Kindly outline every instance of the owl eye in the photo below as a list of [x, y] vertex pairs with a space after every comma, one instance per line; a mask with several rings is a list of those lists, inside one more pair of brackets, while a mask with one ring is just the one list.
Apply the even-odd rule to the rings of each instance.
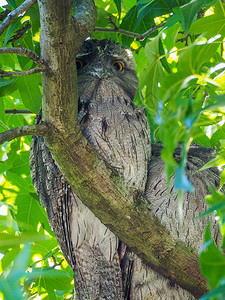
[[83, 68], [84, 65], [83, 60], [82, 62], [79, 58], [78, 60], [77, 58], [76, 63], [77, 70], [81, 70], [79, 69]]
[[116, 61], [112, 63], [113, 68], [117, 71], [120, 72], [123, 70], [123, 65], [120, 61]]

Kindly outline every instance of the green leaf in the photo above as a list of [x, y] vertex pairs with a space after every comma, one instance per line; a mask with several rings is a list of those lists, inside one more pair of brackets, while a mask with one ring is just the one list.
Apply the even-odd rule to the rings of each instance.
[[221, 210], [225, 210], [225, 201], [223, 204], [221, 201], [221, 203], [214, 205], [206, 211], [198, 216], [197, 218], [200, 218], [205, 217], [213, 213], [215, 213], [215, 211], [223, 209]]
[[225, 140], [225, 125], [223, 125], [219, 127], [213, 134], [210, 141], [211, 143], [211, 147], [216, 147], [214, 146], [219, 147], [221, 145], [220, 141], [223, 140]]
[[17, 7], [15, 1], [16, 0], [7, 0], [7, 1], [15, 10]]
[[[32, 51], [34, 51], [33, 37], [32, 34], [31, 30], [28, 30], [26, 34], [21, 38], [18, 41], [21, 47], [28, 49]], [[27, 70], [36, 67], [36, 64], [30, 59], [26, 57], [18, 55], [18, 60], [20, 64], [21, 70]], [[27, 22], [29, 23], [29, 21], [23, 23], [23, 25], [24, 27]]]
[[[223, 284], [218, 287], [219, 288], [214, 289], [209, 293], [201, 297], [199, 300], [215, 299], [222, 299], [223, 296], [224, 298], [225, 292], [225, 284]], [[215, 298], [215, 296], [221, 296], [221, 298]]]
[[70, 273], [69, 273], [65, 271], [53, 269], [54, 270], [44, 270], [46, 269], [42, 270], [40, 278], [40, 283], [47, 291], [56, 289], [58, 290], [69, 291], [73, 290], [73, 284], [71, 284], [73, 278]]
[[25, 245], [21, 252], [19, 254], [16, 258], [12, 267], [10, 271], [4, 279], [2, 277], [0, 280], [0, 289], [4, 296], [4, 299], [8, 299], [21, 300], [23, 297], [23, 292], [20, 287], [20, 282], [19, 282], [22, 277], [24, 277], [27, 266], [27, 263], [29, 259], [30, 247], [29, 245]]
[[29, 194], [22, 194], [17, 196], [15, 204], [18, 206], [17, 216], [16, 214], [17, 219], [20, 223], [21, 229], [25, 230], [29, 232], [35, 231], [36, 233], [39, 222], [41, 225], [42, 223], [42, 227], [51, 234], [52, 231], [51, 231], [46, 213], [39, 203], [37, 195], [31, 193]]
[[49, 237], [45, 235], [43, 235], [36, 233], [33, 232], [29, 234], [21, 234], [20, 236], [16, 236], [15, 234], [4, 233], [0, 233], [0, 245], [1, 251], [10, 249], [10, 248], [29, 242], [35, 242], [45, 240], [49, 240]]
[[205, 5], [206, 5], [210, 2], [212, 2], [212, 0], [193, 0], [188, 3], [182, 6], [183, 7], [178, 7], [174, 8], [174, 12], [177, 13], [182, 16], [182, 25], [183, 29], [185, 32], [187, 34], [190, 27], [193, 22], [196, 18], [197, 14], [202, 6]]
[[29, 175], [30, 171], [29, 160], [29, 152], [27, 151], [21, 151], [16, 155], [16, 159], [12, 164], [12, 161], [10, 162], [11, 164], [9, 171], [12, 173], [13, 173], [17, 174], [21, 176], [21, 175], [25, 175], [25, 176]]
[[120, 18], [121, 12], [121, 0], [113, 0], [117, 8], [119, 16]]
[[220, 4], [217, 4], [216, 7], [215, 12], [214, 14], [200, 19], [193, 23], [190, 28], [190, 32], [194, 33], [195, 34], [200, 34], [205, 33], [206, 38], [210, 38], [220, 34], [223, 38], [225, 35], [225, 19], [224, 10], [225, 6], [223, 3], [223, 10]]
[[13, 185], [18, 187], [21, 191], [29, 193], [29, 192], [33, 192], [33, 187], [29, 184], [30, 182], [30, 177], [28, 180], [25, 176], [25, 178], [22, 176], [18, 174], [16, 174], [8, 170], [7, 171], [7, 180]]
[[168, 52], [175, 46], [176, 41], [178, 33], [181, 27], [179, 23], [177, 23], [170, 27], [165, 30], [164, 29], [164, 33], [166, 34], [165, 40], [164, 38], [163, 42]]
[[9, 27], [6, 33], [4, 44], [4, 48], [7, 44], [7, 43], [12, 35], [20, 28], [21, 24], [20, 19], [21, 21], [21, 17], [18, 18], [14, 21], [13, 22]]
[[162, 40], [160, 38], [159, 40], [159, 53], [162, 58], [160, 60], [162, 65], [168, 73], [171, 73], [171, 70], [169, 65], [165, 56], [165, 52], [163, 46]]
[[25, 107], [35, 113], [38, 113], [41, 107], [41, 103], [42, 99], [41, 93], [39, 85], [41, 84], [41, 78], [40, 74], [33, 74], [33, 75], [17, 77], [16, 84], [20, 93], [22, 101]]
[[3, 273], [15, 259], [17, 255], [18, 255], [21, 250], [19, 246], [20, 245], [17, 245], [15, 246], [4, 254], [4, 256], [1, 260], [1, 264], [3, 271]]
[[183, 51], [181, 52], [178, 63], [178, 70], [186, 74], [186, 76], [191, 75], [195, 73], [199, 74], [201, 71], [202, 65], [207, 62], [213, 57], [216, 52], [219, 45], [218, 43], [214, 44], [215, 43], [211, 43], [209, 44], [199, 45], [193, 44], [188, 47]]
[[219, 155], [211, 160], [198, 170], [198, 172], [205, 170], [209, 168], [216, 167], [223, 165], [225, 165], [225, 151], [221, 151]]
[[56, 254], [56, 253], [60, 252], [60, 250], [57, 243], [56, 238], [51, 238], [50, 240], [46, 241], [40, 241], [34, 245], [32, 245], [32, 249], [31, 254], [32, 255], [38, 254], [37, 253], [43, 257], [42, 260], [37, 261], [33, 262], [30, 265], [31, 268], [34, 268], [38, 262], [47, 260], [49, 258]]
[[190, 0], [166, 0], [160, 1], [162, 0], [157, 0], [153, 1], [149, 0], [149, 4], [139, 4], [139, 1], [138, 4], [138, 8], [139, 10], [137, 23], [139, 24], [144, 17], [151, 11], [152, 15], [155, 17], [161, 16], [165, 14], [171, 13], [173, 8], [184, 4], [189, 2]]
[[[121, 24], [120, 27], [122, 29], [124, 29], [133, 32], [136, 24], [137, 16], [137, 6], [133, 6], [127, 13], [123, 19]], [[122, 43], [125, 47], [129, 47], [133, 40], [133, 38], [126, 36], [123, 35], [122, 38]]]
[[209, 283], [211, 289], [217, 288], [219, 285], [221, 280], [225, 278], [225, 258], [224, 256], [212, 240], [210, 230], [210, 226], [208, 225], [205, 232], [205, 242], [203, 246], [201, 247], [199, 256], [199, 260], [200, 268], [202, 273], [207, 279]]
[[0, 78], [0, 87], [5, 86], [13, 82], [13, 80], [12, 79], [8, 79]]
[[[3, 100], [0, 98], [0, 120], [1, 122], [5, 122], [5, 109]], [[1, 123], [0, 125], [1, 127]]]
[[144, 52], [149, 64], [147, 68], [143, 72], [140, 79], [139, 84], [139, 90], [145, 100], [145, 106], [154, 114], [156, 114], [158, 107], [158, 101], [159, 99], [158, 94], [159, 88], [159, 84], [163, 79], [165, 75], [160, 61], [159, 50], [159, 44], [160, 34], [153, 38], [145, 45]]

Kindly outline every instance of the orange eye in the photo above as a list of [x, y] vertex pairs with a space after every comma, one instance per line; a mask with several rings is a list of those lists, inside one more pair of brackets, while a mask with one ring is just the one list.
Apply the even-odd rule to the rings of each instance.
[[77, 59], [76, 62], [77, 70], [80, 70], [84, 65], [83, 61], [82, 61], [79, 59]]
[[120, 61], [116, 61], [112, 63], [112, 65], [116, 71], [121, 72], [123, 69], [123, 65]]

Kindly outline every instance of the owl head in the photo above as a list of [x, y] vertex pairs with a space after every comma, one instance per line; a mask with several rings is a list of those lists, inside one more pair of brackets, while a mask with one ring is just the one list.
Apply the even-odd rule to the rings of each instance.
[[135, 64], [134, 59], [132, 53], [129, 49], [125, 49], [118, 44], [112, 41], [104, 39], [104, 40], [95, 40], [86, 40], [81, 47], [80, 52], [77, 56], [77, 61], [78, 83], [79, 87], [94, 83], [96, 87], [103, 82], [108, 85], [109, 89], [114, 85], [120, 86], [124, 91], [124, 93], [128, 93], [131, 99], [133, 99], [137, 88], [138, 82], [135, 69]]

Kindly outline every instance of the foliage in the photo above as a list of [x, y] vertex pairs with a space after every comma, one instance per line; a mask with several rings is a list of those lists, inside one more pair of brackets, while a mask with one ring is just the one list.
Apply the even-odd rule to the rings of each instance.
[[[225, 71], [224, 51], [225, 25], [225, 5], [222, 0], [123, 0], [95, 0], [98, 12], [97, 27], [114, 28], [109, 16], [118, 28], [142, 34], [155, 25], [163, 24], [160, 29], [154, 31], [144, 39], [139, 41], [130, 36], [122, 35], [118, 32], [112, 33], [96, 31], [92, 35], [97, 38], [110, 38], [133, 50], [137, 64], [137, 71], [140, 81], [134, 104], [146, 107], [153, 142], [160, 141], [164, 147], [162, 154], [168, 179], [174, 171], [176, 177], [175, 184], [178, 189], [191, 191], [192, 187], [185, 173], [186, 156], [191, 143], [196, 143], [204, 147], [216, 147], [217, 157], [202, 168], [220, 167], [222, 171], [221, 178], [221, 188], [225, 181], [225, 158], [223, 149], [225, 137], [224, 83]], [[28, 160], [31, 137], [23, 137], [3, 145], [0, 150], [1, 185], [0, 190], [0, 250], [2, 257], [0, 264], [0, 296], [4, 299], [19, 299], [36, 295], [52, 299], [64, 299], [72, 294], [72, 273], [58, 248], [56, 239], [49, 226], [44, 209], [40, 207], [37, 196], [31, 181]], [[29, 76], [0, 78], [0, 132], [22, 125], [33, 124], [35, 115], [41, 107], [41, 75], [37, 73]], [[40, 54], [40, 28], [38, 7], [36, 3], [24, 14], [16, 19], [0, 37], [0, 47], [11, 47], [19, 45]], [[221, 299], [225, 282], [225, 257], [221, 250], [225, 248], [225, 242], [219, 247], [212, 241], [209, 228], [206, 228], [205, 243], [201, 248], [199, 260], [202, 273], [208, 280], [211, 292], [201, 299]], [[24, 71], [35, 67], [34, 63], [28, 58], [11, 54], [0, 54], [0, 68], [6, 71]], [[223, 193], [212, 190], [212, 195], [206, 199], [210, 207], [207, 213], [214, 213], [220, 222], [222, 235], [225, 236], [225, 199]], [[13, 10], [23, 2], [22, 0], [11, 0], [0, 8], [0, 13], [7, 9]], [[178, 143], [182, 143], [182, 159], [180, 163], [175, 162], [173, 155]], [[21, 115], [6, 114], [5, 110], [28, 109], [33, 114]]]

